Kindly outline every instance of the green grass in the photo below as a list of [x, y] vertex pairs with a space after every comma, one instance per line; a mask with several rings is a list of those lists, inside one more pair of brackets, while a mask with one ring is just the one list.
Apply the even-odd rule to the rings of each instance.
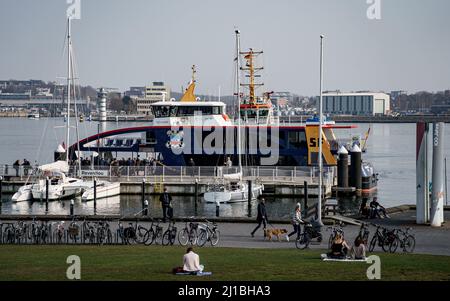
[[[250, 280], [367, 280], [366, 271], [369, 265], [365, 263], [322, 262], [319, 257], [323, 251], [317, 250], [300, 251], [296, 249], [249, 249], [227, 248], [196, 248], [196, 252], [200, 255], [201, 263], [205, 264], [206, 270], [214, 272], [212, 277], [182, 276], [171, 275], [172, 267], [180, 266], [185, 247], [135, 246], [26, 246], [2, 245], [0, 249], [0, 280], [66, 280], [66, 258], [70, 255], [78, 255], [81, 259], [81, 280]], [[450, 257], [445, 256], [389, 254], [378, 254], [381, 258], [381, 280], [450, 280]]]

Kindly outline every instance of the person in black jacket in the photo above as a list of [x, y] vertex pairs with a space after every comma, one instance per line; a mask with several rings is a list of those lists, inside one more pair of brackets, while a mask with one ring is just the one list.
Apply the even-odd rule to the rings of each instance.
[[258, 224], [255, 229], [251, 232], [251, 236], [254, 237], [254, 234], [261, 226], [262, 223], [264, 226], [264, 231], [266, 228], [266, 223], [268, 222], [267, 213], [265, 205], [265, 201], [264, 198], [261, 197], [257, 209], [257, 217], [256, 221]]
[[[163, 222], [166, 222], [167, 212], [168, 210], [171, 206], [172, 197], [170, 195], [167, 191], [167, 188], [164, 188], [164, 192], [160, 197], [160, 201], [162, 205], [163, 215]], [[172, 214], [168, 214], [170, 219], [172, 217], [169, 215], [173, 215], [173, 211]]]

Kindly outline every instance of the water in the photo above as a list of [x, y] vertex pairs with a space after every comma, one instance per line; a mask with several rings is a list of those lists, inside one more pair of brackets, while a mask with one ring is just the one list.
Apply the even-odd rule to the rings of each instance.
[[[94, 210], [94, 201], [84, 202], [79, 199], [75, 199], [74, 206], [74, 215], [92, 215], [95, 213], [98, 215], [114, 215], [131, 216], [141, 211], [142, 209], [141, 197], [137, 195], [124, 195], [103, 199], [97, 200], [96, 212]], [[216, 205], [199, 201], [196, 212], [195, 210], [195, 200], [193, 197], [179, 196], [173, 196], [172, 204], [175, 216], [202, 216], [207, 217], [216, 216]], [[14, 203], [6, 201], [10, 196], [5, 196], [1, 212], [5, 214], [40, 215], [46, 214], [46, 206], [45, 201], [24, 202]], [[287, 219], [291, 217], [294, 208], [297, 200], [290, 198], [272, 199], [267, 197], [265, 205], [271, 219]], [[249, 209], [247, 201], [242, 203], [225, 204], [221, 204], [219, 213], [221, 217], [242, 217], [249, 216]], [[67, 215], [70, 211], [70, 200], [62, 200], [49, 202], [48, 207], [48, 215]], [[149, 216], [162, 217], [162, 210], [160, 201], [158, 196], [148, 196], [149, 204]], [[255, 200], [251, 202], [250, 211], [250, 217], [256, 217], [257, 202]]]
[[[354, 135], [364, 135], [368, 128], [372, 127], [368, 143], [367, 152], [363, 154], [363, 160], [372, 162], [379, 175], [378, 196], [381, 203], [388, 207], [404, 204], [415, 204], [415, 172], [416, 124], [357, 124], [357, 129], [345, 130], [334, 130], [337, 138], [349, 138]], [[59, 118], [52, 118], [36, 120], [31, 120], [23, 118], [0, 118], [0, 164], [11, 164], [18, 159], [22, 160], [26, 158], [31, 162], [46, 163], [52, 161], [57, 144], [64, 140], [65, 131], [63, 119]], [[140, 198], [133, 196], [122, 196], [120, 200], [102, 200], [97, 203], [98, 214], [114, 214], [125, 213], [140, 208]], [[45, 212], [45, 205], [38, 202], [32, 204], [24, 203], [15, 205], [8, 202], [3, 205], [3, 211], [30, 213], [36, 214]], [[282, 199], [272, 203], [268, 201], [268, 205], [277, 217], [287, 216], [292, 208], [298, 200], [292, 199]], [[248, 215], [247, 203], [222, 206], [224, 216], [244, 216]], [[175, 202], [179, 208], [174, 208], [185, 215], [193, 215], [193, 198], [184, 197]], [[98, 123], [85, 121], [79, 125], [79, 137], [83, 138], [97, 133]], [[51, 202], [49, 208], [53, 214], [64, 213], [68, 212], [68, 202]], [[144, 123], [126, 122], [108, 122], [105, 128], [109, 130], [126, 127], [140, 126]], [[215, 215], [215, 205], [201, 203], [198, 208], [198, 213], [208, 216]], [[446, 124], [445, 139], [445, 157], [450, 156], [450, 127]], [[93, 213], [93, 203], [83, 203], [77, 201], [77, 208], [86, 213]], [[157, 202], [152, 202], [155, 211], [161, 210]], [[75, 141], [75, 131], [71, 130], [71, 142]], [[256, 204], [253, 205], [252, 212], [256, 211]]]

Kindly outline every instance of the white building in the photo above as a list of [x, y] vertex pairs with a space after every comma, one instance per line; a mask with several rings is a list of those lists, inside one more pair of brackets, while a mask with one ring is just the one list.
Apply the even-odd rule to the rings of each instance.
[[373, 116], [378, 115], [387, 115], [390, 111], [390, 95], [383, 93], [376, 93], [366, 92], [356, 93], [326, 92], [323, 95], [323, 111], [325, 114], [342, 115], [369, 115]]
[[161, 101], [169, 101], [171, 96], [170, 93], [170, 87], [164, 85], [164, 82], [153, 82], [153, 86], [145, 86], [145, 98], [137, 98], [136, 102], [137, 106], [137, 112], [140, 114], [149, 114], [151, 110], [151, 104]]

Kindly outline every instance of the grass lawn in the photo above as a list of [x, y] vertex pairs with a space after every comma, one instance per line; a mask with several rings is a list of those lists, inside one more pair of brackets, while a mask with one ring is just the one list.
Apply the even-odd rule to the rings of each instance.
[[[180, 266], [185, 248], [177, 246], [170, 247], [154, 246], [53, 246], [1, 245], [0, 250], [0, 280], [66, 280], [66, 258], [70, 255], [78, 255], [81, 259], [81, 280], [251, 280], [367, 280], [366, 271], [369, 265], [365, 263], [324, 262], [320, 260], [321, 250], [273, 249], [206, 248], [196, 248], [195, 251], [200, 255], [201, 263], [206, 265], [206, 270], [213, 272], [213, 276], [205, 277], [171, 275], [172, 267]], [[380, 253], [382, 280], [450, 280], [450, 256], [388, 254]]]

